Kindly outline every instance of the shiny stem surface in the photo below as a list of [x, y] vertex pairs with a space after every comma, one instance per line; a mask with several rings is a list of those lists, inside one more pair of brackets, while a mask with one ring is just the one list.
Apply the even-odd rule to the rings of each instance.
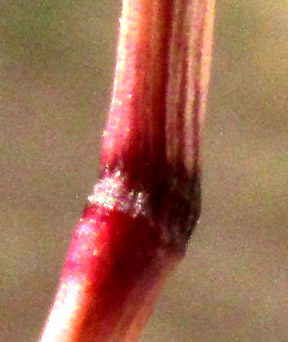
[[103, 146], [99, 181], [96, 185], [73, 236], [72, 242], [65, 262], [57, 294], [41, 338], [41, 342], [129, 342], [136, 341], [151, 312], [160, 290], [167, 276], [184, 254], [191, 233], [197, 222], [200, 212], [200, 167], [199, 148], [207, 95], [211, 56], [214, 0], [124, 0], [123, 4], [113, 92], [107, 125], [103, 135]]

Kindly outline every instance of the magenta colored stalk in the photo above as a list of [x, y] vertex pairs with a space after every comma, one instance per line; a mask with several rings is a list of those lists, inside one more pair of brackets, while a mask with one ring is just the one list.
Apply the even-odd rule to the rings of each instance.
[[154, 303], [167, 276], [184, 254], [191, 233], [199, 217], [200, 211], [200, 166], [199, 149], [208, 87], [211, 53], [214, 10], [214, 0], [124, 0], [123, 4], [117, 60], [112, 101], [106, 129], [104, 133], [100, 175], [100, 180], [96, 185], [74, 234], [64, 267], [55, 301], [40, 342], [121, 342], [136, 341], [152, 310]]

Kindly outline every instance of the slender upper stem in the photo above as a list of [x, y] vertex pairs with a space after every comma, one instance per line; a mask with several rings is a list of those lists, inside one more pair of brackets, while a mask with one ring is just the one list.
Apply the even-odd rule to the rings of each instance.
[[113, 95], [107, 126], [104, 133], [102, 161], [104, 165], [119, 165], [120, 160], [123, 164], [124, 169], [135, 171], [135, 164], [146, 162], [154, 172], [165, 166], [171, 168], [177, 172], [184, 172], [190, 176], [199, 169], [199, 141], [206, 103], [210, 67], [214, 10], [214, 0], [124, 0], [122, 14]]

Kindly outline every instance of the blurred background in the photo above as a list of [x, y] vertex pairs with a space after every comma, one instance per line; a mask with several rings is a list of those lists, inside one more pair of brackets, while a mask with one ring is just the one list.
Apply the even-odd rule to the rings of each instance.
[[[200, 224], [194, 234], [186, 257], [170, 279], [140, 342], [286, 342], [288, 337], [288, 133], [288, 81], [288, 2], [284, 0], [217, 0], [214, 57], [203, 153], [203, 210]], [[85, 199], [91, 191], [96, 179], [101, 136], [109, 104], [115, 57], [120, 1], [90, 0], [75, 1], [67, 0], [20, 0], [0, 1], [0, 190], [1, 198], [0, 223], [0, 340], [4, 342], [36, 342], [49, 311], [72, 232], [81, 214]]]

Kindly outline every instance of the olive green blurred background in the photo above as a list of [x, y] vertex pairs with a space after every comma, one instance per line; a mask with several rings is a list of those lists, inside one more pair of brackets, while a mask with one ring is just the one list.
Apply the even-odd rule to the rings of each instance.
[[[192, 238], [187, 256], [170, 279], [140, 342], [283, 342], [288, 340], [288, 139], [288, 95], [288, 2], [284, 0], [218, 0], [217, 4], [213, 69], [203, 152], [203, 211], [200, 223]], [[109, 103], [115, 56], [120, 1], [22, 0], [0, 1], [0, 167], [1, 221], [0, 244], [0, 342], [30, 342], [37, 340], [52, 301], [71, 234], [80, 216], [86, 195], [90, 193], [96, 179], [101, 136]]]

